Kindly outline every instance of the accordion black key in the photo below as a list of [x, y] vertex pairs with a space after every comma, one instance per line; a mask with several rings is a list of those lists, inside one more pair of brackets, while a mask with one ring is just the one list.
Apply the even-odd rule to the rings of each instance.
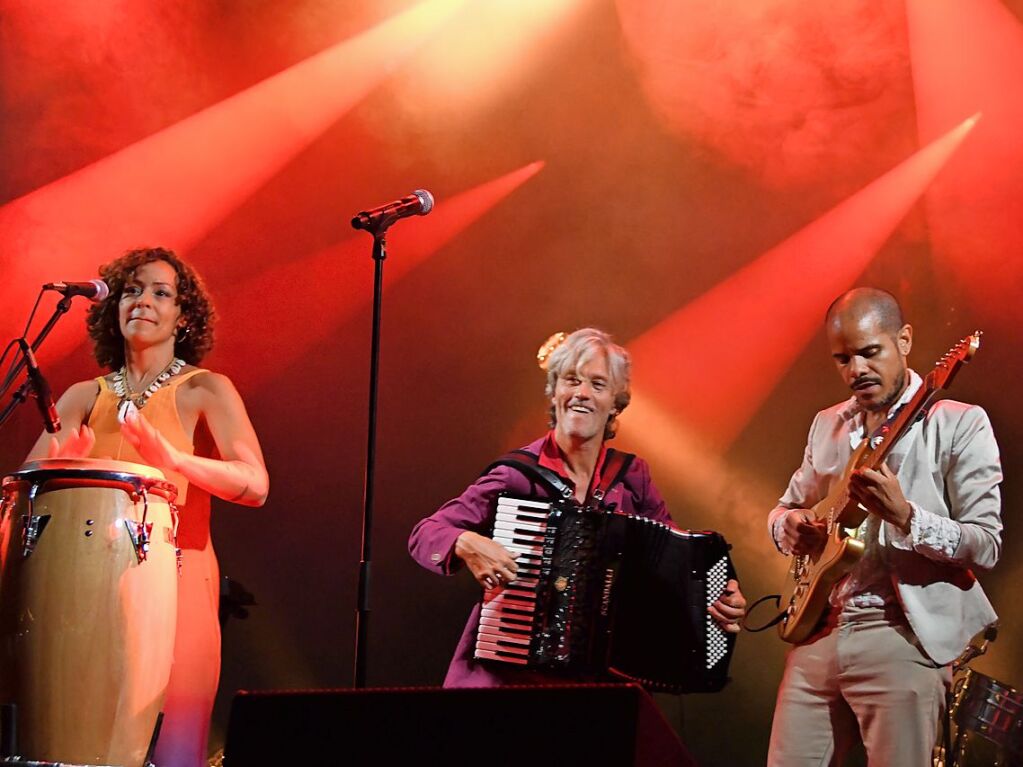
[[725, 685], [736, 636], [725, 631], [707, 614], [707, 607], [716, 600], [735, 573], [728, 554], [730, 546], [718, 533], [677, 530], [648, 518], [558, 501], [539, 501], [501, 497], [498, 503], [493, 538], [511, 551], [519, 567], [516, 582], [485, 591], [475, 652], [476, 659], [516, 665], [581, 679], [619, 678], [637, 682], [654, 691], [677, 692], [715, 692]]

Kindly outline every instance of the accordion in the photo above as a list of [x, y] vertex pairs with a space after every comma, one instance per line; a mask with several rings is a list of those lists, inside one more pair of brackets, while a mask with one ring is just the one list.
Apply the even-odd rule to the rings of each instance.
[[514, 555], [519, 569], [515, 582], [485, 590], [475, 650], [475, 658], [586, 679], [617, 678], [637, 682], [651, 690], [677, 693], [718, 691], [725, 685], [736, 636], [723, 630], [706, 611], [735, 574], [728, 553], [730, 547], [718, 533], [681, 531], [650, 519], [599, 508], [580, 507], [568, 502], [499, 498], [493, 536]]

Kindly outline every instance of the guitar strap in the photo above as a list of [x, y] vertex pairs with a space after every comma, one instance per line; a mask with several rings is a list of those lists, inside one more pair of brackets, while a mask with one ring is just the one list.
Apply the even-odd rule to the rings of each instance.
[[[573, 499], [574, 491], [570, 484], [555, 472], [539, 464], [538, 456], [526, 450], [517, 449], [503, 455], [486, 467], [481, 476], [485, 475], [498, 466], [508, 466], [514, 468], [527, 477], [545, 486], [556, 496], [568, 500]], [[605, 459], [601, 469], [601, 479], [590, 496], [600, 503], [608, 492], [617, 484], [623, 480], [636, 455], [609, 448], [606, 452]]]

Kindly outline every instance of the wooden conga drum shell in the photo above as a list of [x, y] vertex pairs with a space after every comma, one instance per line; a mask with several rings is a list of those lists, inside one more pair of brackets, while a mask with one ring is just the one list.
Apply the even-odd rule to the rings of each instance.
[[[86, 459], [32, 462], [4, 480], [5, 503], [0, 521], [0, 701], [17, 703], [19, 751], [26, 759], [135, 767], [142, 765], [164, 697], [172, 660], [176, 617], [177, 571], [173, 521], [167, 493], [153, 483], [165, 483], [160, 471], [137, 464]], [[144, 502], [132, 496], [136, 487], [147, 487], [146, 521], [153, 523], [146, 560], [140, 561], [126, 522], [142, 522]], [[33, 484], [39, 487], [30, 511], [34, 518], [49, 516], [30, 555], [24, 556], [24, 534], [30, 509], [29, 492]]]

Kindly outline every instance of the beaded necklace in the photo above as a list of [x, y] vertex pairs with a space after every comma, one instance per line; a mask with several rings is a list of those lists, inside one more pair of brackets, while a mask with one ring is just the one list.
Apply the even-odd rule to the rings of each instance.
[[137, 409], [143, 408], [148, 401], [170, 378], [178, 373], [186, 365], [185, 361], [179, 358], [174, 358], [162, 372], [158, 374], [151, 384], [141, 392], [135, 392], [128, 381], [126, 366], [122, 366], [114, 375], [112, 381], [113, 392], [122, 400], [120, 410], [131, 404]]

